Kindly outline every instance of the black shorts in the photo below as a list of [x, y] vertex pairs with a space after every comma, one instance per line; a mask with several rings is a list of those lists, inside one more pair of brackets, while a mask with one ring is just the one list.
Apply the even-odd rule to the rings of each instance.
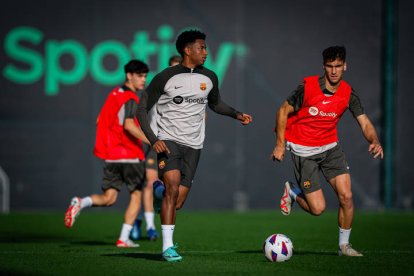
[[164, 172], [177, 169], [181, 172], [181, 184], [187, 187], [191, 187], [195, 174], [198, 164], [201, 152], [201, 149], [194, 149], [190, 147], [178, 144], [174, 142], [170, 141], [164, 141], [169, 149], [171, 154], [161, 153], [157, 155], [158, 161], [158, 169], [159, 175], [162, 179]]
[[329, 182], [329, 180], [339, 175], [349, 173], [349, 167], [346, 161], [345, 155], [340, 145], [338, 143], [335, 147], [322, 153], [307, 157], [301, 157], [291, 153], [291, 155], [294, 165], [294, 169], [296, 180], [305, 194], [321, 189], [320, 183], [319, 172], [322, 171], [326, 180]]
[[105, 162], [104, 168], [104, 172], [102, 188], [104, 191], [110, 188], [113, 188], [120, 191], [123, 183], [125, 183], [130, 193], [131, 191], [138, 190], [142, 190], [145, 177], [145, 167], [144, 162], [136, 163], [119, 163]]
[[153, 150], [151, 146], [147, 145], [145, 145], [145, 156], [146, 160], [145, 161], [145, 165], [146, 169], [150, 169], [157, 170], [157, 153]]

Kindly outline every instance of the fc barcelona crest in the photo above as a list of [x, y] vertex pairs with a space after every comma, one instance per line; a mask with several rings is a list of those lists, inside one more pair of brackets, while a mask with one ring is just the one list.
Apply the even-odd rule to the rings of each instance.
[[205, 83], [200, 83], [200, 88], [203, 92], [204, 91], [207, 89], [207, 84]]

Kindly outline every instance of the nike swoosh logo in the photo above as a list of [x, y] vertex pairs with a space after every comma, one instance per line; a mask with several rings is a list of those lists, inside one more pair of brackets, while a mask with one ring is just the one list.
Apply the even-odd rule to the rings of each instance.
[[327, 104], [331, 102], [332, 101], [323, 101], [322, 104]]
[[175, 86], [174, 89], [178, 89], [184, 86]]

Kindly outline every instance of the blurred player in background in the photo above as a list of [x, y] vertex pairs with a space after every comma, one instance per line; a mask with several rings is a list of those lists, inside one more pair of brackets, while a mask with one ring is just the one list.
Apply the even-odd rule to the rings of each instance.
[[132, 226], [141, 206], [141, 193], [145, 175], [144, 153], [141, 140], [149, 144], [147, 139], [141, 129], [136, 118], [137, 107], [139, 99], [135, 92], [143, 89], [145, 86], [147, 74], [149, 70], [146, 64], [138, 60], [132, 60], [123, 67], [126, 75], [126, 80], [123, 86], [117, 87], [110, 92], [102, 109], [97, 120], [97, 129], [94, 153], [97, 157], [104, 160], [104, 172], [102, 188], [104, 194], [95, 194], [83, 198], [77, 197], [72, 198], [70, 205], [66, 212], [64, 221], [67, 228], [71, 228], [79, 215], [81, 210], [88, 207], [93, 207], [102, 206], [107, 207], [112, 205], [116, 202], [118, 194], [121, 188], [123, 183], [125, 183], [130, 193], [130, 201], [125, 213], [124, 221], [119, 238], [116, 244], [117, 247], [138, 247], [139, 245], [131, 241], [129, 237]]
[[[150, 146], [144, 145], [145, 154], [146, 158], [145, 162], [146, 172], [146, 184], [143, 191], [144, 216], [145, 218], [147, 235], [149, 240], [156, 240], [158, 237], [158, 235], [154, 221], [153, 193], [153, 184], [155, 181], [159, 181], [158, 176], [157, 159], [157, 155], [155, 151]], [[139, 240], [141, 237], [141, 223], [142, 225], [141, 213], [140, 213], [134, 223], [133, 228], [130, 234], [130, 238], [133, 240]], [[182, 60], [181, 56], [174, 55], [169, 58], [169, 67], [174, 66], [180, 64]]]
[[[208, 54], [205, 41], [205, 34], [199, 31], [192, 30], [182, 32], [177, 38], [176, 47], [183, 59], [181, 64], [167, 68], [160, 73], [156, 75], [142, 95], [141, 101], [138, 107], [138, 116], [142, 129], [156, 152], [159, 172], [161, 178], [165, 184], [165, 192], [157, 193], [158, 188], [163, 188], [163, 185], [154, 185], [154, 203], [157, 205], [161, 204], [161, 228], [163, 240], [162, 256], [165, 260], [171, 262], [181, 261], [182, 257], [176, 251], [177, 247], [173, 242], [173, 236], [176, 218], [176, 210], [183, 206], [191, 187], [198, 163], [205, 136], [205, 110], [207, 104], [215, 112], [238, 120], [245, 125], [249, 124], [253, 119], [250, 115], [239, 112], [225, 104], [220, 98], [217, 74], [203, 66]], [[148, 113], [154, 105], [157, 105], [157, 130], [156, 134], [151, 128]]]
[[327, 205], [320, 185], [319, 172], [321, 171], [336, 193], [339, 203], [338, 217], [339, 233], [339, 247], [338, 254], [348, 256], [363, 256], [360, 252], [353, 249], [349, 241], [353, 221], [354, 209], [349, 168], [344, 154], [338, 140], [336, 125], [345, 111], [349, 109], [361, 128], [363, 135], [369, 143], [368, 150], [376, 159], [379, 155], [383, 159], [383, 150], [379, 141], [375, 128], [364, 111], [358, 97], [352, 87], [342, 79], [344, 73], [346, 69], [346, 49], [340, 45], [327, 48], [323, 52], [323, 61], [324, 75], [305, 78], [303, 83], [290, 95], [277, 112], [276, 123], [276, 145], [271, 156], [275, 160], [282, 161], [284, 157], [286, 148], [290, 150], [294, 168], [296, 180], [299, 186], [294, 183], [286, 182], [280, 206], [284, 215], [290, 215], [292, 205], [295, 201], [306, 211], [315, 216], [321, 215]]
[[174, 55], [170, 57], [169, 61], [169, 65], [170, 67], [173, 66], [180, 64], [182, 61], [182, 57], [178, 55]]

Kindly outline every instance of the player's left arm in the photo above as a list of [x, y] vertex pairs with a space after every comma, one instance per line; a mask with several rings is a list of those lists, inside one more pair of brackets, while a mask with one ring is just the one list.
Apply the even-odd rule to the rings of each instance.
[[378, 137], [377, 133], [374, 126], [366, 114], [362, 114], [356, 117], [356, 118], [361, 128], [363, 134], [366, 139], [370, 144], [368, 149], [369, 153], [374, 155], [374, 159], [381, 155], [381, 159], [383, 159], [384, 153], [383, 154], [383, 149], [379, 140]]
[[358, 122], [361, 128], [363, 134], [366, 139], [370, 144], [368, 149], [369, 153], [374, 155], [374, 159], [381, 155], [382, 160], [384, 155], [382, 147], [378, 138], [377, 133], [374, 126], [368, 117], [365, 113], [361, 102], [356, 92], [355, 92], [353, 88], [351, 93], [348, 107], [353, 116]]
[[252, 120], [253, 120], [251, 115], [243, 113], [238, 113], [237, 116], [237, 120], [242, 121], [240, 122], [244, 125], [246, 125], [252, 122]]
[[252, 122], [252, 116], [248, 114], [241, 112], [240, 112], [233, 108], [229, 106], [224, 102], [221, 99], [221, 98], [218, 87], [218, 80], [216, 76], [217, 75], [214, 75], [212, 80], [213, 84], [213, 87], [208, 96], [208, 105], [210, 109], [219, 114], [232, 117], [238, 120], [244, 125], [246, 125]]

